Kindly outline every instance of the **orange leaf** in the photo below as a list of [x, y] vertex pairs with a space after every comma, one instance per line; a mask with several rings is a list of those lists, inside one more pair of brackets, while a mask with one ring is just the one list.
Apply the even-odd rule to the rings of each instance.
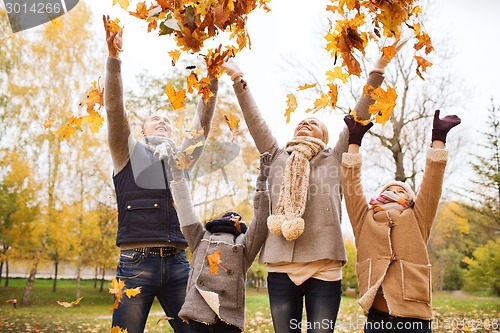
[[180, 89], [180, 90], [176, 92], [174, 87], [172, 83], [169, 82], [166, 87], [166, 94], [168, 97], [175, 111], [176, 110], [182, 108], [185, 106], [184, 102], [183, 102], [186, 97], [186, 90], [184, 89]]
[[67, 307], [72, 307], [78, 305], [82, 298], [84, 297], [81, 297], [72, 302], [58, 301], [57, 300], [57, 304], [58, 304], [64, 307], [69, 308]]
[[334, 84], [328, 84], [328, 86], [330, 89], [328, 93], [328, 96], [330, 100], [330, 104], [332, 108], [335, 108], [338, 100], [338, 89], [336, 85]]
[[343, 83], [347, 83], [348, 82], [349, 74], [343, 72], [342, 67], [336, 66], [333, 71], [328, 71], [326, 72], [327, 80], [329, 81], [333, 81], [336, 79], [340, 79]]
[[85, 104], [87, 106], [87, 110], [92, 109], [94, 109], [96, 104], [98, 104], [100, 109], [104, 104], [104, 88], [101, 89], [98, 82], [94, 81], [92, 83], [92, 87], [87, 93], [86, 98], [79, 103], [79, 107], [81, 107]]
[[137, 3], [136, 10], [135, 12], [129, 11], [129, 14], [136, 17], [140, 19], [147, 19], [148, 17], [149, 10], [146, 6], [146, 3], [144, 2], [139, 2], [141, 3]]
[[115, 33], [117, 33], [124, 29], [119, 25], [120, 21], [117, 17], [116, 19], [109, 21], [108, 21], [107, 25], [110, 32]]
[[416, 71], [418, 76], [423, 80], [425, 80], [422, 75], [421, 72], [426, 72], [427, 68], [433, 65], [431, 62], [422, 57], [415, 55], [414, 58], [416, 59], [417, 63], [417, 67]]
[[298, 87], [297, 91], [300, 91], [312, 88], [316, 86], [317, 84], [315, 83], [313, 84], [304, 84]]
[[130, 5], [129, 0], [113, 0], [112, 6], [113, 5], [114, 5], [118, 3], [119, 4], [121, 8], [126, 10], [129, 6]]
[[380, 86], [371, 92], [371, 97], [375, 100], [374, 104], [370, 105], [369, 109], [369, 113], [375, 116], [375, 121], [384, 125], [389, 119], [396, 104], [397, 94], [395, 88], [388, 87], [386, 92]]
[[382, 53], [384, 58], [389, 61], [393, 59], [396, 56], [397, 52], [395, 46], [397, 44], [392, 44], [394, 45], [383, 47], [382, 49]]
[[197, 90], [201, 89], [200, 88], [200, 85], [198, 81], [198, 79], [196, 73], [192, 71], [188, 77], [187, 78], [187, 89], [188, 93], [193, 93], [193, 88]]
[[115, 301], [111, 308], [111, 312], [113, 312], [113, 310], [117, 309], [122, 296], [123, 290], [125, 286], [125, 282], [115, 278], [112, 278], [111, 284], [111, 288], [109, 288], [109, 293], [115, 295]]
[[229, 127], [229, 129], [233, 132], [238, 132], [239, 130], [239, 124], [240, 120], [233, 114], [229, 114], [229, 115], [224, 114], [224, 118]]
[[329, 96], [323, 93], [321, 93], [321, 97], [316, 99], [314, 103], [314, 108], [312, 109], [308, 109], [307, 108], [306, 113], [312, 112], [315, 113], [320, 110], [324, 108], [329, 105], [330, 101], [330, 100]]
[[218, 250], [213, 253], [214, 254], [208, 255], [207, 254], [207, 258], [210, 266], [210, 274], [217, 274], [219, 266], [222, 262], [220, 258], [221, 256], [221, 250]]
[[51, 128], [54, 121], [53, 119], [47, 119], [49, 120], [45, 120], [43, 125], [44, 127], [44, 129], [49, 129]]
[[117, 326], [113, 326], [111, 329], [111, 333], [128, 333], [127, 329], [122, 329], [121, 327]]
[[177, 154], [176, 167], [180, 170], [182, 170], [190, 168], [194, 161], [193, 157], [189, 155], [182, 153], [184, 152], [180, 152]]
[[66, 124], [64, 125], [56, 131], [56, 135], [59, 137], [64, 137], [62, 138], [68, 139], [76, 132], [74, 127], [69, 124]]
[[141, 293], [141, 288], [143, 287], [135, 287], [137, 288], [125, 289], [124, 291], [127, 297], [129, 298], [134, 297]]
[[104, 121], [104, 118], [96, 111], [92, 109], [91, 109], [89, 110], [88, 111], [89, 115], [83, 117], [82, 122], [84, 124], [90, 124], [90, 129], [92, 134], [94, 134], [98, 132]]
[[167, 53], [171, 56], [172, 60], [172, 65], [176, 65], [175, 64], [179, 58], [181, 54], [182, 53], [178, 50], [173, 50], [175, 51], [170, 51]]
[[286, 104], [287, 102], [287, 108], [285, 111], [286, 122], [287, 124], [291, 121], [290, 120], [291, 113], [295, 111], [297, 107], [297, 102], [296, 97], [292, 94], [291, 93], [287, 95], [287, 99]]

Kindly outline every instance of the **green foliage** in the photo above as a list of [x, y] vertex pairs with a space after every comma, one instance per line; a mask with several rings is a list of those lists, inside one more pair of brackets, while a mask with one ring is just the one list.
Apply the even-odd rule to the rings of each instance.
[[490, 290], [495, 295], [500, 296], [500, 240], [495, 241], [490, 241], [485, 245], [476, 249], [473, 254], [473, 256], [464, 258], [463, 261], [468, 267], [465, 273], [465, 282], [464, 289], [472, 291], [481, 290]]
[[347, 239], [344, 242], [344, 243], [348, 260], [346, 264], [342, 269], [342, 290], [345, 291], [349, 288], [354, 288], [359, 293], [358, 282], [356, 272], [356, 261], [357, 253], [355, 245], [351, 240]]
[[258, 255], [257, 257], [252, 264], [247, 273], [247, 279], [249, 284], [253, 287], [259, 289], [265, 287], [266, 283], [267, 275], [267, 270], [265, 265], [258, 262]]

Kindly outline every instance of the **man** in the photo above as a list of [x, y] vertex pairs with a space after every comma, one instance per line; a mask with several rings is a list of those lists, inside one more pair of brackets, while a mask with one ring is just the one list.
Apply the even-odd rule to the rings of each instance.
[[[119, 53], [122, 47], [122, 32], [112, 33], [108, 28], [109, 16], [103, 16], [107, 44], [109, 53], [105, 84], [105, 97], [108, 122], [108, 141], [113, 162], [114, 174], [113, 178], [117, 199], [119, 221], [116, 244], [120, 247], [120, 260], [117, 270], [116, 278], [125, 281], [125, 289], [141, 287], [141, 293], [134, 297], [122, 297], [117, 309], [113, 313], [112, 325], [125, 329], [130, 333], [143, 332], [153, 300], [157, 297], [167, 316], [173, 318], [170, 322], [176, 332], [188, 332], [188, 326], [178, 318], [178, 313], [184, 301], [189, 270], [189, 264], [184, 250], [188, 246], [179, 228], [179, 222], [168, 185], [171, 175], [166, 158], [170, 152], [173, 142], [171, 138], [172, 126], [170, 120], [159, 112], [152, 113], [144, 123], [142, 130], [142, 138], [139, 142], [132, 137], [123, 102], [123, 91]], [[204, 140], [208, 135], [215, 106], [218, 80], [212, 78], [210, 88], [214, 95], [205, 103], [201, 100], [191, 129], [204, 130], [204, 135], [196, 140]], [[204, 148], [200, 147], [193, 151], [192, 157], [196, 162]], [[185, 139], [180, 150], [197, 142]]]

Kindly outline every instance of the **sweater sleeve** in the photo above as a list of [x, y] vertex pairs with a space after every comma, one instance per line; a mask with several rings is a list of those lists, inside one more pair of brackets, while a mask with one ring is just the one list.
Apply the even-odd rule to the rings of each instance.
[[[204, 102], [202, 97], [198, 103], [196, 114], [189, 131], [195, 130], [197, 131], [204, 130], [203, 135], [194, 140], [188, 138], [184, 139], [179, 149], [183, 151], [190, 146], [198, 143], [199, 142], [205, 142], [209, 135], [217, 99], [218, 85], [218, 79], [215, 78], [210, 81], [209, 89], [213, 94], [206, 103]], [[204, 145], [194, 149], [193, 153], [191, 155], [195, 162], [191, 164], [191, 168], [194, 166], [201, 156], [204, 149]]]
[[[106, 67], [105, 88], [104, 90], [105, 94], [106, 108], [108, 127], [108, 142], [113, 163], [114, 173], [117, 174], [127, 163], [129, 159], [129, 139], [131, 132], [124, 106], [123, 97], [123, 86], [121, 74], [121, 60], [119, 59], [108, 57]], [[135, 143], [135, 141], [130, 143]]]
[[[369, 119], [369, 106], [373, 104], [374, 101], [369, 94], [362, 94], [362, 97], [358, 101], [354, 109], [357, 116], [363, 119]], [[339, 138], [335, 146], [334, 150], [334, 154], [338, 161], [341, 161], [343, 153], [347, 152], [348, 148], [348, 143], [349, 133], [347, 127], [344, 127], [343, 131], [340, 133]], [[384, 77], [382, 73], [378, 71], [372, 71], [369, 75], [365, 86], [370, 86], [374, 88], [378, 87], [383, 83]]]
[[445, 149], [434, 149], [430, 148], [427, 152], [426, 163], [421, 185], [416, 198], [414, 208], [415, 216], [420, 228], [425, 241], [427, 241], [436, 215], [442, 191], [442, 186], [444, 178], [444, 173], [448, 157], [448, 151]]
[[267, 219], [270, 213], [270, 203], [268, 190], [264, 191], [256, 191], [254, 199], [254, 216], [245, 235], [245, 258], [247, 267], [249, 267], [259, 252], [268, 234]]
[[353, 230], [355, 238], [357, 239], [362, 227], [369, 209], [366, 198], [363, 192], [361, 181], [361, 172], [362, 158], [360, 154], [356, 154], [344, 153], [342, 159], [342, 176], [343, 190], [346, 207]]
[[235, 92], [249, 131], [255, 143], [257, 148], [260, 153], [268, 152], [274, 156], [278, 149], [278, 144], [270, 129], [261, 114], [254, 100], [246, 81], [242, 80], [233, 84], [233, 87]]
[[203, 236], [204, 231], [204, 227], [194, 209], [188, 182], [185, 178], [175, 180], [170, 183], [170, 187], [172, 194], [176, 211], [180, 222], [181, 229], [189, 245], [193, 251], [197, 247]]

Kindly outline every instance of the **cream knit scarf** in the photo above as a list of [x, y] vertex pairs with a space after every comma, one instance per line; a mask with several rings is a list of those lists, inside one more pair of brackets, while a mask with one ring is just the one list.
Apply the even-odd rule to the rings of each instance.
[[162, 160], [166, 158], [174, 152], [176, 148], [174, 141], [172, 139], [165, 137], [152, 136], [142, 137], [139, 142], [145, 146], [147, 150], [153, 153], [154, 156], [160, 160]]
[[267, 223], [270, 232], [277, 235], [282, 234], [288, 240], [295, 240], [303, 233], [305, 225], [302, 216], [305, 210], [307, 201], [307, 194], [309, 185], [310, 165], [309, 161], [320, 152], [325, 149], [326, 144], [323, 141], [313, 137], [305, 136], [297, 136], [287, 143], [286, 149], [290, 154], [287, 160], [275, 214], [268, 217]]

